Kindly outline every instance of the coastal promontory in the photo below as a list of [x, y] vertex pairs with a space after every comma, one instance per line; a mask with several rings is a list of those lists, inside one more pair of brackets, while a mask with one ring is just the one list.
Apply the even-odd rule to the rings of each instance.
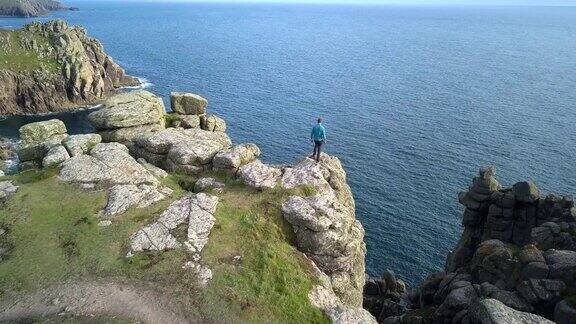
[[67, 10], [71, 9], [57, 1], [51, 0], [0, 0], [0, 16], [19, 17], [33, 17], [45, 15], [52, 11], [63, 10]]
[[32, 23], [19, 30], [0, 30], [0, 115], [32, 114], [73, 110], [79, 106], [97, 103], [124, 86], [136, 86], [140, 84], [136, 78], [127, 76], [122, 68], [105, 52], [100, 42], [88, 36], [84, 28], [69, 26], [66, 22], [58, 20], [45, 23]]

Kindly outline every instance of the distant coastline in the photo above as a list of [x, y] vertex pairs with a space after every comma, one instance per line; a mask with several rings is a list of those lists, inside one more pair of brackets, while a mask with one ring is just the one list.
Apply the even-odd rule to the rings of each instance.
[[0, 17], [19, 17], [23, 18], [43, 16], [48, 14], [52, 11], [67, 10], [77, 11], [78, 7], [68, 7], [58, 1], [52, 0], [0, 0]]

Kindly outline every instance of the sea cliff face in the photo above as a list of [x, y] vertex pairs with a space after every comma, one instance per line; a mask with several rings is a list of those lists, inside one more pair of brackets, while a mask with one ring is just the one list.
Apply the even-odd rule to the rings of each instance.
[[124, 86], [135, 86], [140, 84], [138, 80], [125, 74], [124, 70], [105, 53], [99, 41], [88, 36], [83, 28], [69, 26], [63, 21], [51, 21], [43, 24], [33, 23], [20, 30], [10, 31], [0, 31], [0, 96], [0, 114], [5, 115], [44, 113], [71, 110], [81, 105], [92, 104], [104, 98]]
[[553, 323], [573, 323], [576, 310], [576, 212], [572, 196], [541, 195], [535, 184], [529, 181], [519, 182], [508, 188], [502, 187], [495, 177], [495, 168], [491, 167], [480, 170], [468, 190], [459, 194], [459, 201], [465, 207], [462, 219], [464, 230], [457, 247], [449, 254], [444, 271], [430, 274], [418, 289], [406, 292], [388, 289], [391, 281], [378, 279], [366, 282], [364, 305], [382, 323]]
[[0, 16], [23, 17], [33, 17], [45, 15], [51, 11], [62, 10], [67, 10], [68, 8], [60, 2], [52, 0], [0, 0]]

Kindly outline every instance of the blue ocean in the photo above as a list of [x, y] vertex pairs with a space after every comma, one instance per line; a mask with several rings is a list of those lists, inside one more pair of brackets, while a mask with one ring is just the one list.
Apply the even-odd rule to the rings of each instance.
[[[254, 142], [262, 148], [265, 163], [290, 163], [312, 152], [308, 136], [317, 116], [324, 117], [328, 140], [326, 150], [343, 160], [356, 199], [357, 215], [366, 229], [367, 271], [375, 276], [388, 267], [413, 286], [431, 271], [442, 269], [447, 252], [454, 247], [461, 233], [460, 221], [462, 208], [457, 201], [457, 193], [467, 187], [480, 166], [494, 165], [504, 186], [525, 179], [535, 180], [542, 192], [576, 193], [576, 7], [477, 7], [221, 4], [90, 2], [66, 3], [80, 8], [79, 12], [60, 12], [37, 20], [60, 18], [87, 28], [89, 34], [101, 40], [105, 48], [130, 74], [147, 80], [149, 90], [162, 96], [168, 107], [170, 91], [197, 92], [210, 100], [209, 110], [226, 118], [234, 142]], [[72, 132], [90, 132], [84, 113], [63, 115]], [[9, 118], [0, 122], [0, 136], [16, 136], [18, 124], [37, 118]], [[18, 27], [32, 20], [0, 18], [1, 27]]]

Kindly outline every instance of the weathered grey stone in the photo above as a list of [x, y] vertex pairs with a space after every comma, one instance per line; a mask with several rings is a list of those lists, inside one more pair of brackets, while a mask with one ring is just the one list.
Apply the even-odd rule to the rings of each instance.
[[225, 120], [217, 116], [213, 115], [203, 115], [201, 116], [200, 117], [200, 125], [201, 129], [214, 132], [225, 132], [226, 130], [226, 124]]
[[0, 203], [4, 202], [17, 191], [19, 187], [15, 185], [14, 184], [11, 180], [6, 180], [8, 181], [1, 181], [0, 184]]
[[129, 155], [128, 150], [124, 145], [117, 143], [98, 143], [91, 151], [90, 155], [79, 155], [71, 158], [62, 163], [59, 178], [65, 181], [76, 183], [91, 183], [101, 187], [107, 187], [119, 184], [145, 184], [158, 185], [159, 181], [141, 165]]
[[170, 96], [171, 98], [171, 109], [175, 112], [180, 114], [189, 115], [198, 115], [206, 113], [206, 108], [208, 101], [204, 98], [196, 94], [188, 93], [176, 92], [172, 92]]
[[67, 130], [63, 122], [57, 119], [52, 119], [50, 120], [30, 123], [23, 126], [19, 129], [20, 137], [24, 145], [25, 144], [42, 142], [51, 139], [56, 135], [66, 134]]
[[42, 161], [42, 166], [45, 167], [49, 167], [54, 165], [58, 165], [63, 162], [70, 158], [70, 157], [67, 150], [66, 149], [63, 145], [56, 145], [49, 150], [44, 157]]
[[132, 236], [130, 240], [130, 245], [131, 251], [137, 252], [146, 251], [160, 251], [179, 248], [182, 246], [163, 224], [156, 222], [141, 229]]
[[179, 115], [179, 116], [181, 120], [181, 126], [186, 129], [191, 128], [199, 128], [200, 126], [200, 116], [198, 115]]
[[214, 178], [208, 177], [205, 177], [198, 179], [195, 184], [194, 189], [195, 192], [200, 192], [213, 190], [218, 193], [222, 193], [225, 186], [224, 183], [221, 182]]
[[255, 144], [249, 143], [245, 143], [236, 146], [229, 150], [219, 152], [214, 156], [213, 163], [213, 169], [216, 170], [227, 171], [231, 173], [236, 173], [239, 168], [244, 165], [253, 161], [260, 156], [261, 153], [259, 148]]
[[101, 135], [97, 134], [80, 134], [78, 135], [71, 135], [62, 141], [62, 143], [72, 157], [77, 155], [88, 154], [94, 146], [102, 141]]
[[160, 178], [164, 178], [168, 176], [168, 173], [162, 169], [152, 164], [147, 162], [144, 158], [140, 158], [136, 161], [140, 164], [149, 172], [157, 178], [162, 179]]
[[554, 313], [554, 321], [558, 324], [570, 324], [575, 322], [576, 318], [576, 308], [569, 301], [565, 299], [560, 302], [555, 306]]
[[493, 299], [485, 299], [474, 303], [468, 311], [468, 313], [472, 323], [491, 324], [509, 324], [514, 323], [537, 324], [553, 324], [553, 322], [534, 314], [517, 311], [505, 305], [500, 301]]
[[207, 287], [209, 282], [212, 278], [212, 270], [207, 267], [198, 263], [196, 263], [192, 261], [187, 261], [183, 266], [184, 269], [188, 269], [192, 271], [196, 274], [198, 286], [202, 288], [206, 288]]
[[162, 99], [147, 91], [138, 91], [123, 93], [111, 97], [104, 102], [104, 108], [88, 114], [88, 118], [92, 125], [98, 130], [107, 130], [153, 124], [164, 126], [164, 120], [165, 108]]
[[[363, 241], [364, 233], [362, 225], [355, 219], [354, 204], [350, 189], [347, 185], [345, 173], [338, 159], [322, 154], [319, 164], [309, 159], [305, 159], [293, 167], [286, 169], [281, 182], [282, 186], [287, 189], [306, 186], [315, 188], [312, 196], [300, 197], [290, 197], [288, 202], [283, 205], [283, 215], [292, 225], [296, 235], [297, 248], [306, 254], [324, 274], [329, 277], [332, 289], [344, 305], [351, 307], [360, 307], [362, 303], [362, 292], [365, 281], [364, 264], [365, 245]], [[257, 160], [240, 168], [240, 175], [244, 168], [256, 163], [262, 163]], [[330, 224], [327, 229], [328, 220]]]
[[242, 181], [247, 185], [254, 188], [262, 189], [266, 188], [270, 189], [276, 187], [277, 183], [280, 178], [282, 172], [278, 169], [265, 165], [258, 159], [241, 167], [239, 171], [239, 176]]
[[109, 130], [99, 130], [98, 132], [104, 142], [113, 142], [128, 143], [140, 136], [160, 131], [160, 130], [164, 129], [164, 126], [160, 124], [148, 124], [144, 125], [140, 125], [131, 127], [127, 127]]
[[139, 185], [128, 184], [126, 185], [116, 185], [110, 188], [108, 196], [108, 201], [103, 213], [106, 216], [111, 216], [124, 213], [130, 208], [133, 207], [141, 208], [149, 206], [159, 201], [164, 199], [172, 193], [172, 189], [165, 187], [161, 187], [154, 185], [141, 184]]
[[328, 229], [332, 223], [331, 219], [325, 215], [323, 215], [319, 212], [317, 213], [315, 209], [310, 205], [306, 199], [298, 196], [291, 196], [287, 201], [282, 204], [282, 212], [285, 219], [294, 226], [307, 228], [313, 231], [324, 231]]
[[55, 146], [61, 145], [61, 141], [65, 139], [69, 135], [65, 134], [58, 134], [52, 135], [49, 139], [39, 142], [23, 142], [17, 153], [20, 161], [41, 161], [50, 149]]
[[193, 253], [200, 253], [208, 241], [208, 237], [215, 221], [213, 214], [215, 213], [218, 202], [218, 197], [209, 195], [203, 193], [199, 193], [191, 200], [188, 233], [188, 239], [185, 246]]

